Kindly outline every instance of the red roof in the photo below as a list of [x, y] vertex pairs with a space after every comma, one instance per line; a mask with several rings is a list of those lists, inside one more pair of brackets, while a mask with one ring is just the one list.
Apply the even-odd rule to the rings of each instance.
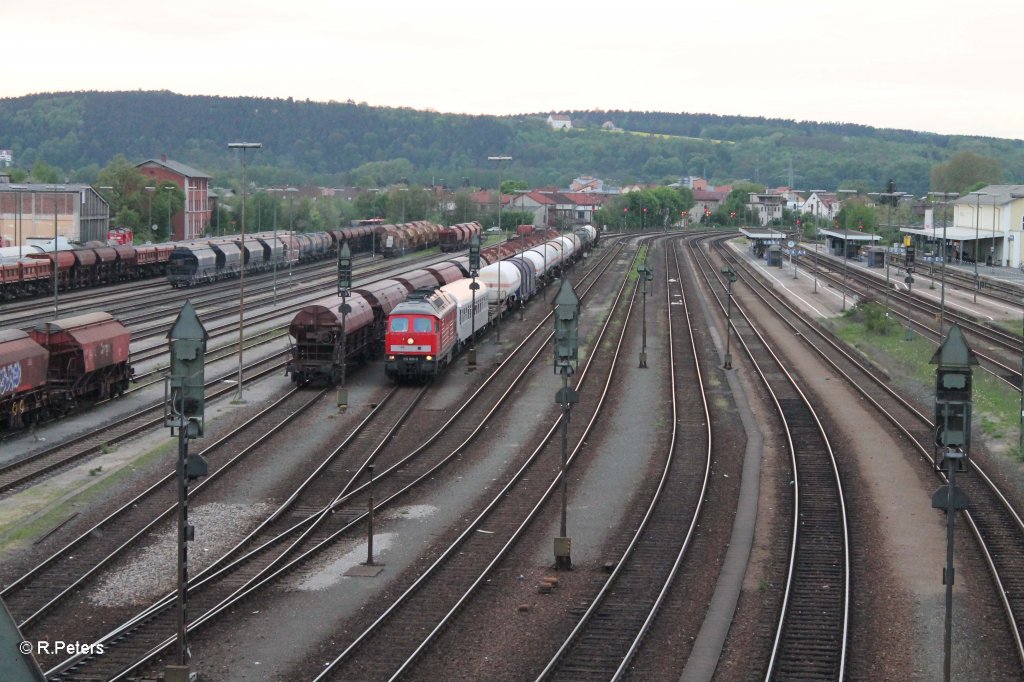
[[712, 201], [719, 202], [725, 199], [729, 192], [718, 190], [713, 191], [703, 190], [694, 190], [693, 192], [695, 201], [706, 201], [704, 202]]

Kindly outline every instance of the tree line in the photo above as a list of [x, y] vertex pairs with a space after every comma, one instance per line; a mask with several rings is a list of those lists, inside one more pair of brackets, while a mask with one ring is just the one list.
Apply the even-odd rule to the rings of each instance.
[[[320, 102], [244, 97], [183, 96], [168, 92], [80, 92], [40, 94], [0, 100], [0, 147], [13, 149], [17, 166], [26, 170], [42, 163], [61, 180], [94, 182], [100, 172], [118, 153], [135, 162], [165, 154], [211, 173], [221, 185], [238, 185], [239, 160], [228, 152], [227, 143], [240, 140], [263, 142], [263, 149], [250, 157], [249, 176], [260, 185], [300, 184], [377, 187], [398, 183], [454, 187], [496, 187], [497, 167], [487, 156], [511, 155], [503, 168], [506, 177], [518, 177], [530, 186], [564, 187], [578, 174], [598, 175], [611, 184], [663, 183], [688, 175], [700, 175], [719, 185], [745, 181], [770, 187], [788, 185], [792, 167], [795, 188], [880, 187], [891, 177], [905, 190], [920, 195], [937, 186], [932, 170], [960, 153], [972, 153], [995, 164], [990, 182], [1024, 182], [1024, 148], [1021, 141], [880, 129], [850, 124], [681, 113], [613, 111], [569, 111], [575, 128], [556, 132], [544, 125], [545, 114], [498, 117], [457, 115], [397, 108], [372, 107], [356, 102]], [[601, 129], [610, 120], [618, 130]]]

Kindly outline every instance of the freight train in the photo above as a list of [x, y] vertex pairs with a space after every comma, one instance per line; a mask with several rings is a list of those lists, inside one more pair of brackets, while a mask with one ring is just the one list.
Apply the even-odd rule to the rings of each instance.
[[[355, 288], [345, 300], [351, 309], [344, 319], [344, 343], [339, 297], [331, 296], [305, 307], [296, 314], [289, 326], [291, 357], [286, 370], [292, 381], [301, 384], [314, 382], [337, 383], [343, 363], [364, 363], [385, 354], [386, 373], [396, 380], [413, 378], [429, 379], [442, 371], [468, 339], [465, 331], [473, 297], [469, 288], [468, 257], [462, 256], [438, 265], [413, 271], [402, 276]], [[562, 237], [555, 231], [534, 233], [513, 242], [505, 242], [481, 251], [481, 262], [487, 264], [478, 274], [476, 298], [476, 330], [482, 329], [512, 308], [524, 304], [567, 263], [576, 259], [596, 243], [598, 233], [589, 225]], [[439, 338], [435, 332], [415, 332], [412, 342], [395, 335], [389, 343], [389, 315], [405, 315], [414, 330], [417, 313], [399, 307], [407, 298], [412, 309], [434, 307], [438, 322], [454, 308], [456, 334]]]
[[0, 259], [0, 301], [52, 293], [55, 267], [57, 272], [57, 285], [60, 290], [83, 288], [163, 275], [174, 244], [146, 245], [142, 246], [122, 245], [107, 246], [99, 242], [90, 242], [80, 248], [43, 252], [26, 247], [22, 257]]
[[133, 373], [129, 355], [130, 331], [109, 314], [100, 312], [70, 317], [40, 324], [27, 332], [17, 329], [0, 331], [0, 430], [20, 429], [39, 422], [61, 417], [74, 410], [82, 403], [117, 397], [127, 389]]
[[[479, 272], [476, 302], [483, 312], [471, 313], [474, 296], [468, 278], [449, 284], [428, 295], [410, 296], [407, 301], [394, 308], [388, 318], [385, 340], [385, 374], [394, 381], [430, 380], [442, 373], [478, 329], [482, 329], [507, 311], [523, 306], [547, 283], [561, 274], [563, 268], [577, 260], [595, 244], [597, 231], [590, 225], [566, 235], [535, 233], [532, 229], [520, 231], [519, 250], [506, 257], [494, 259]], [[517, 241], [505, 242], [504, 247], [515, 246]]]
[[[378, 224], [374, 221], [357, 221], [363, 223], [346, 228], [310, 233], [283, 231], [258, 233], [247, 237], [244, 247], [238, 237], [213, 238], [177, 244], [167, 267], [167, 278], [172, 287], [190, 286], [236, 277], [244, 269], [247, 274], [273, 269], [274, 264], [303, 263], [337, 257], [340, 244], [347, 242], [352, 254], [379, 252], [385, 257], [394, 257], [438, 245], [442, 232], [447, 229], [425, 221], [420, 221], [398, 225]], [[481, 232], [477, 222], [457, 226], [461, 235]], [[460, 248], [468, 248], [468, 240]]]
[[[247, 237], [244, 250], [239, 236], [210, 237], [191, 241], [134, 246], [130, 244], [105, 244], [95, 241], [72, 249], [28, 246], [22, 248], [6, 247], [0, 254], [0, 301], [52, 294], [56, 267], [58, 289], [62, 291], [167, 275], [172, 287], [191, 286], [237, 276], [243, 267], [248, 273], [271, 269], [274, 263], [303, 263], [336, 257], [339, 243], [347, 241], [353, 253], [369, 252], [375, 249], [388, 257], [438, 245], [443, 231], [457, 228], [460, 235], [480, 232], [479, 223], [469, 223], [445, 228], [423, 221], [398, 225], [385, 225], [370, 221], [359, 221], [367, 224], [322, 232], [306, 233], [288, 231], [264, 232]], [[468, 247], [468, 238], [460, 238], [456, 250]]]

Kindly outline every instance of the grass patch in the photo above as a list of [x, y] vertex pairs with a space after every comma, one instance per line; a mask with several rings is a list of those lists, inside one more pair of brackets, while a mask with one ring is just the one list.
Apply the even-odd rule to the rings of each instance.
[[[937, 346], [915, 333], [910, 341], [906, 341], [905, 328], [893, 319], [886, 320], [880, 306], [870, 303], [847, 312], [843, 318], [833, 321], [834, 331], [839, 337], [866, 357], [874, 360], [889, 370], [893, 381], [915, 392], [923, 392], [933, 403], [936, 365], [930, 363]], [[1024, 453], [1019, 452], [1015, 441], [1019, 434], [1021, 399], [1020, 393], [988, 373], [976, 368], [973, 372], [973, 408], [972, 435], [976, 441], [980, 435], [993, 450], [1011, 453], [1017, 461], [1024, 461]]]
[[[34, 515], [23, 516], [6, 522], [0, 528], [0, 552], [8, 551], [33, 540], [63, 521], [77, 509], [86, 509], [97, 500], [110, 496], [112, 490], [117, 489], [137, 468], [147, 466], [176, 449], [177, 441], [169, 439], [167, 443], [158, 446], [129, 462], [125, 462], [121, 468], [66, 499], [46, 500], [46, 496], [54, 494], [52, 490], [47, 490], [46, 483], [31, 487], [17, 496], [27, 507], [38, 501], [45, 505]], [[102, 466], [88, 472], [94, 477], [93, 471], [100, 471]]]

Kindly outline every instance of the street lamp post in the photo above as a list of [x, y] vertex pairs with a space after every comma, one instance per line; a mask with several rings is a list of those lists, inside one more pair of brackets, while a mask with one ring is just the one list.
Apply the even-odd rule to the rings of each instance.
[[[173, 196], [169, 194], [168, 197], [168, 223], [167, 221], [168, 229], [168, 240], [173, 242], [172, 216], [173, 200]], [[169, 192], [173, 192], [174, 187], [169, 185], [168, 185], [163, 188]]]
[[18, 254], [19, 260], [23, 257], [22, 245], [23, 237], [23, 204], [22, 191], [26, 189], [25, 187], [13, 185], [11, 187], [16, 193], [17, 207], [15, 215], [15, 238], [19, 250]]
[[[277, 221], [278, 207], [277, 194], [285, 190], [277, 188], [271, 188], [267, 191], [275, 194], [275, 199], [273, 205], [273, 219], [272, 224], [273, 242], [274, 246], [272, 250], [273, 288], [273, 304], [276, 308], [277, 300], [277, 267], [280, 256], [278, 252], [278, 248], [280, 244], [277, 237]], [[283, 248], [280, 252], [283, 253]]]
[[959, 195], [954, 192], [929, 192], [929, 195], [942, 197], [943, 209], [943, 234], [941, 247], [942, 261], [940, 268], [940, 306], [939, 331], [940, 343], [944, 336], [945, 283], [946, 261], [948, 257], [947, 236], [947, 209], [950, 197]]
[[[848, 269], [848, 247], [849, 227], [844, 224], [844, 236], [843, 240], [844, 250], [844, 263], [843, 286], [843, 293], [842, 310], [846, 311], [846, 302], [848, 285], [847, 281]], [[838, 193], [853, 194], [858, 194], [857, 190], [837, 190]]]
[[152, 203], [153, 193], [157, 187], [154, 186], [145, 186], [144, 188], [147, 194], [148, 200], [148, 226], [153, 232], [152, 211]]
[[52, 252], [53, 254], [53, 283], [54, 305], [54, 319], [59, 319], [59, 308], [58, 257], [58, 207], [57, 198], [58, 192], [64, 190], [64, 186], [50, 185], [53, 194], [54, 224], [54, 232]]
[[[290, 238], [294, 238], [294, 207], [293, 203], [294, 197], [294, 193], [299, 190], [290, 187], [285, 190], [289, 193], [289, 228]], [[288, 280], [289, 290], [293, 287], [292, 279], [292, 267], [294, 260], [293, 256], [290, 252], [288, 255]], [[373, 258], [373, 254], [371, 251], [371, 261]], [[293, 243], [291, 240], [289, 243]]]
[[[498, 190], [497, 194], [498, 210], [498, 221], [499, 233], [503, 234], [501, 222], [502, 210], [501, 173], [501, 162], [512, 160], [511, 156], [489, 156], [488, 161], [497, 161], [498, 181]], [[500, 325], [502, 308], [501, 289], [501, 261], [499, 258], [498, 265], [498, 276], [497, 280], [498, 294], [498, 310], [496, 324], [496, 343], [500, 345]]]
[[[240, 270], [240, 285], [238, 347], [238, 368], [236, 401], [244, 402], [242, 377], [243, 361], [244, 319], [244, 278], [245, 270], [244, 263]], [[245, 228], [246, 224], [246, 203], [247, 181], [246, 174], [247, 168], [246, 155], [247, 149], [261, 149], [263, 144], [256, 142], [237, 142], [228, 144], [228, 149], [242, 149], [242, 198], [240, 250], [244, 253]]]
[[[885, 300], [886, 334], [888, 330], [889, 306], [890, 276], [890, 258], [889, 247], [886, 247], [885, 256], [886, 277]], [[903, 194], [903, 192], [885, 192], [878, 195], [886, 198], [889, 207], [887, 228], [891, 230], [893, 226], [892, 221], [894, 204]]]
[[278, 206], [275, 200], [273, 208], [273, 228], [272, 226], [274, 248], [272, 249], [273, 285], [273, 304], [276, 308], [277, 284], [277, 267], [278, 255], [277, 251], [278, 247], [277, 232], [277, 220]]
[[989, 265], [995, 265], [996, 263], [995, 245], [996, 227], [996, 211], [999, 210], [1001, 216], [1001, 208], [997, 208], [995, 204], [995, 199], [993, 196], [992, 211], [992, 221], [991, 225], [992, 229], [992, 240], [990, 246], [990, 261]]
[[814, 286], [814, 293], [818, 293], [818, 287], [817, 268], [820, 267], [818, 246], [820, 239], [820, 216], [821, 196], [826, 190], [810, 190], [817, 200], [814, 206], [815, 230], [815, 251]]
[[969, 194], [976, 196], [975, 219], [976, 234], [975, 247], [974, 268], [975, 288], [973, 298], [975, 304], [977, 301], [977, 295], [980, 283], [978, 267], [979, 253], [979, 243], [980, 239], [979, 230], [980, 204], [980, 196], [987, 196], [988, 193], [981, 191], [974, 191]]

